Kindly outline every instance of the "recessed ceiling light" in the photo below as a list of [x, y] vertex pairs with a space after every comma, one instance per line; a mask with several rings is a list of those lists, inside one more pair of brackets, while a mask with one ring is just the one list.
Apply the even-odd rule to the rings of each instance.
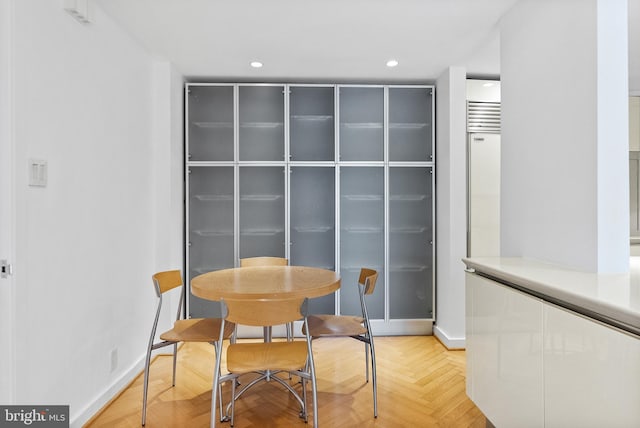
[[261, 68], [263, 66], [262, 62], [256, 61], [252, 61], [250, 65], [254, 68]]
[[394, 59], [390, 59], [392, 60], [388, 60], [386, 64], [388, 68], [389, 67], [396, 67], [398, 65], [398, 61]]

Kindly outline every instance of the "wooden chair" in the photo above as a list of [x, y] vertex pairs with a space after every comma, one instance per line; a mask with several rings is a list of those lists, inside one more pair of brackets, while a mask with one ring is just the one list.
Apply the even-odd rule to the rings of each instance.
[[[287, 258], [277, 257], [264, 256], [260, 257], [256, 257], [244, 258], [240, 259], [240, 267], [270, 266], [288, 266], [289, 263]], [[293, 324], [289, 322], [286, 326], [286, 334], [287, 340], [291, 340], [293, 336]], [[265, 327], [264, 332], [264, 337], [270, 340], [271, 336], [271, 327]]]
[[158, 323], [163, 303], [163, 294], [175, 288], [184, 285], [180, 270], [172, 270], [157, 273], [153, 275], [153, 283], [158, 299], [158, 305], [148, 344], [145, 363], [144, 376], [143, 396], [142, 425], [144, 426], [146, 421], [147, 399], [149, 373], [152, 351], [166, 346], [173, 345], [173, 381], [171, 385], [175, 386], [177, 349], [177, 343], [182, 342], [200, 342], [221, 343], [220, 338], [225, 339], [230, 337], [234, 330], [234, 326], [232, 322], [224, 323], [224, 329], [221, 331], [222, 322], [221, 318], [197, 318], [185, 319], [181, 317], [185, 293], [184, 286], [181, 291], [176, 319], [172, 329], [160, 334], [160, 342], [154, 343]]
[[[366, 377], [366, 381], [369, 382], [369, 351], [371, 354], [371, 366], [373, 390], [374, 416], [377, 419], [377, 395], [376, 366], [374, 342], [364, 296], [372, 294], [375, 290], [378, 274], [374, 269], [361, 268], [358, 284], [358, 287], [362, 316], [326, 315], [310, 315], [308, 318], [308, 328], [309, 333], [312, 338], [327, 337], [351, 337], [365, 343]], [[306, 334], [304, 325], [302, 332]]]
[[[231, 405], [230, 425], [234, 426], [235, 410], [235, 401], [250, 387], [256, 384], [256, 380], [250, 382], [236, 394], [237, 378], [243, 374], [254, 372], [268, 373], [268, 379], [277, 382], [286, 388], [296, 399], [301, 406], [300, 415], [307, 423], [308, 419], [307, 392], [306, 382], [311, 381], [314, 427], [318, 427], [316, 377], [310, 335], [305, 333], [305, 340], [245, 343], [231, 343], [227, 349], [226, 362], [228, 374], [222, 376], [220, 372], [222, 349], [222, 341], [216, 342], [216, 362], [212, 392], [211, 411], [211, 428], [215, 427], [215, 411], [216, 395], [221, 393], [220, 383], [231, 381]], [[305, 327], [307, 323], [307, 315], [308, 299], [304, 298], [289, 299], [259, 300], [224, 300], [220, 301], [222, 314], [225, 319], [220, 327], [221, 335], [227, 322], [255, 326], [270, 326], [287, 323], [302, 319]], [[291, 386], [288, 381], [275, 375], [279, 371], [286, 371], [300, 377], [302, 381]], [[221, 409], [220, 421], [228, 419]], [[293, 388], [300, 384], [302, 389], [300, 393]]]

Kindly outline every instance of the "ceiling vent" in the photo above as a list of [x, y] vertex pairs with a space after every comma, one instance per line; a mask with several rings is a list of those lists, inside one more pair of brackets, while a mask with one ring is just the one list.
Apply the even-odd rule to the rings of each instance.
[[500, 102], [487, 102], [467, 101], [467, 132], [472, 133], [501, 133], [501, 106]]

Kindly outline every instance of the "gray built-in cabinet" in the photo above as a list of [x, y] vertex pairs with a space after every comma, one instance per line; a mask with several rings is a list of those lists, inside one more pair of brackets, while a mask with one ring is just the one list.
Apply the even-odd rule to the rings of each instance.
[[[433, 86], [401, 85], [230, 84], [196, 84], [186, 85], [186, 254], [187, 280], [208, 271], [238, 266], [240, 258], [259, 256], [286, 256], [292, 265], [316, 266], [338, 271], [342, 278], [342, 286], [338, 293], [311, 300], [311, 311], [317, 313], [358, 314], [359, 310], [356, 284], [361, 266], [380, 271], [375, 292], [367, 302], [375, 334], [431, 334], [434, 317], [434, 116], [434, 90]], [[210, 302], [191, 296], [188, 305], [190, 316], [217, 316]]]

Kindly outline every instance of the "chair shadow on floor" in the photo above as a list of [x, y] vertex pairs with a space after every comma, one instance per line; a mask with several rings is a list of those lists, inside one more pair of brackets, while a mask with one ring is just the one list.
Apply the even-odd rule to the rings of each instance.
[[[271, 382], [261, 382], [248, 390], [236, 401], [236, 413], [239, 418], [233, 428], [239, 428], [245, 425], [242, 421], [254, 421], [245, 426], [256, 427], [255, 421], [260, 420], [260, 426], [269, 427], [280, 427], [288, 425], [305, 425], [304, 420], [298, 417], [299, 406], [297, 402], [285, 388], [273, 381]], [[185, 391], [176, 391], [176, 387], [166, 386], [160, 390], [156, 390], [150, 395], [147, 412], [152, 415], [154, 420], [175, 420], [175, 412], [186, 412], [194, 427], [209, 427], [211, 390], [204, 391], [196, 395], [185, 397]], [[366, 382], [359, 385], [349, 384], [354, 388], [349, 392], [331, 392], [318, 390], [319, 414], [323, 419], [332, 419], [331, 414], [334, 403], [340, 403], [341, 407], [353, 408], [357, 401], [355, 397], [360, 390], [369, 388]], [[222, 393], [224, 405], [228, 405], [231, 395], [231, 387], [227, 384], [222, 385]], [[247, 384], [259, 375], [243, 376], [242, 383]], [[299, 391], [301, 385], [293, 379], [290, 384]], [[287, 375], [280, 373], [282, 379], [288, 379]], [[319, 382], [331, 382], [324, 379], [318, 379]], [[229, 426], [227, 422], [220, 425]], [[323, 426], [331, 426], [324, 422]], [[310, 423], [305, 426], [311, 427]]]

